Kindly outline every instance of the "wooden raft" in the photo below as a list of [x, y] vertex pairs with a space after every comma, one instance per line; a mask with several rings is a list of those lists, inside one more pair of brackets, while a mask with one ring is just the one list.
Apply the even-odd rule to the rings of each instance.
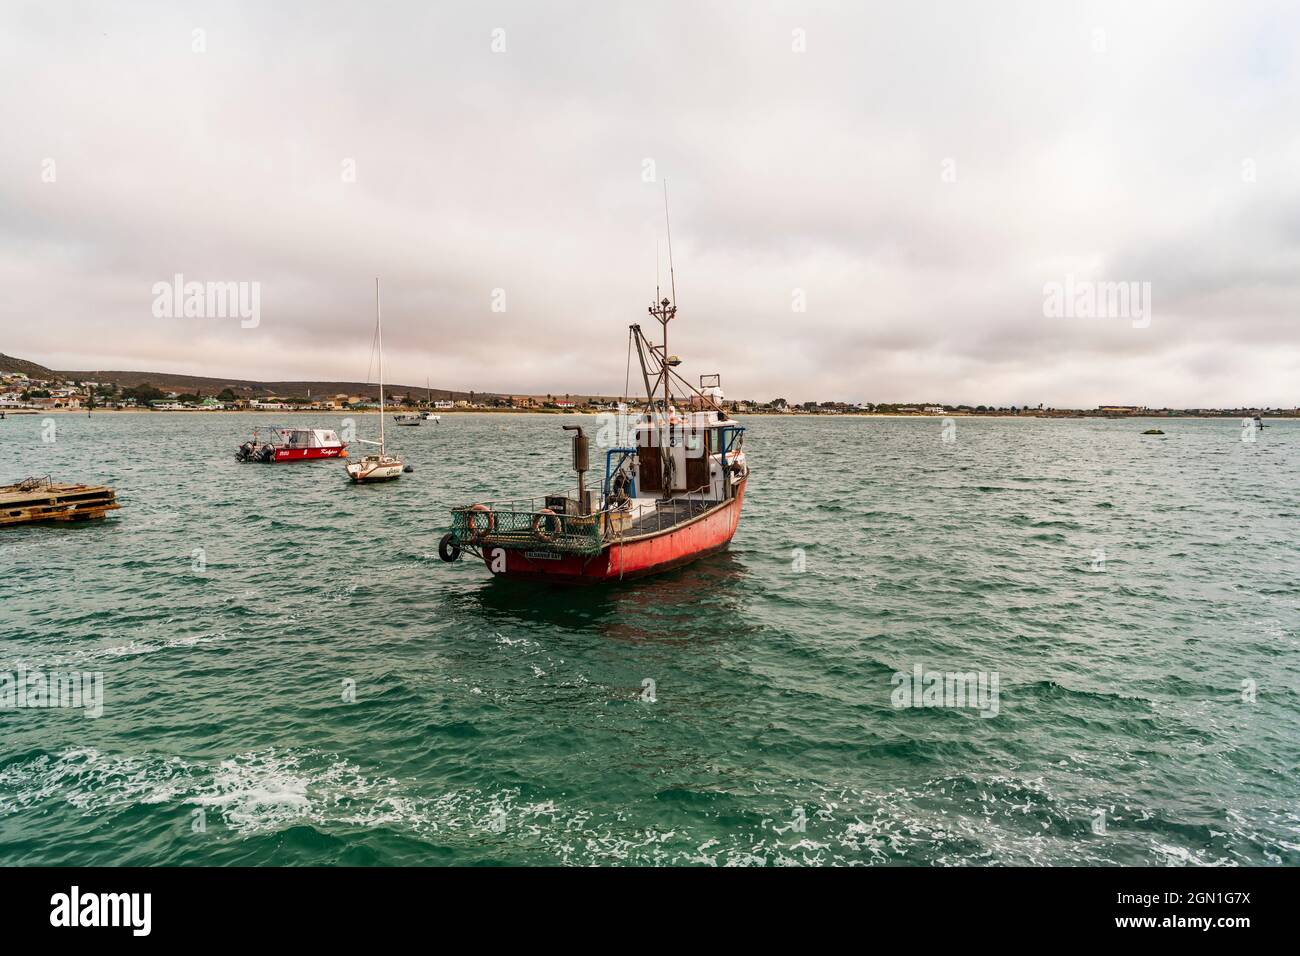
[[0, 486], [0, 526], [50, 521], [78, 521], [104, 518], [108, 511], [119, 509], [114, 490], [104, 486], [55, 483], [47, 478], [30, 478], [16, 484]]

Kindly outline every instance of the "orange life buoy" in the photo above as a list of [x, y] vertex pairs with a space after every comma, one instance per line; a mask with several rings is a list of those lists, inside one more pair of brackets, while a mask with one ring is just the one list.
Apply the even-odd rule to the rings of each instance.
[[[534, 535], [543, 541], [548, 542], [552, 541], [556, 532], [562, 525], [559, 517], [551, 508], [543, 508], [534, 515], [531, 526]], [[549, 519], [554, 519], [553, 529], [548, 529], [546, 525]]]
[[[495, 514], [486, 504], [474, 504], [467, 514], [468, 533], [472, 542], [476, 544], [480, 542], [495, 530]], [[479, 514], [487, 514], [487, 523], [485, 528], [480, 527], [476, 517]]]

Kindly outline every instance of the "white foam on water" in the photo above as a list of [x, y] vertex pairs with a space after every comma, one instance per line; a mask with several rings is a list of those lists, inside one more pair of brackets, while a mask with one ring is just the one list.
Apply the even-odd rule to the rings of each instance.
[[156, 641], [131, 641], [123, 645], [107, 646], [84, 652], [81, 656], [83, 660], [150, 654], [170, 649], [192, 647], [222, 640], [226, 637], [225, 632], [211, 634], [193, 635]]
[[[412, 791], [413, 783], [370, 773], [339, 755], [315, 750], [266, 750], [238, 754], [212, 763], [173, 757], [108, 755], [94, 748], [75, 748], [57, 755], [46, 754], [0, 768], [0, 816], [26, 811], [34, 815], [67, 804], [82, 813], [108, 817], [134, 806], [173, 805], [209, 809], [237, 839], [306, 824], [323, 829], [385, 827], [450, 845], [488, 851], [499, 840], [504, 852], [576, 865], [628, 862], [644, 865], [875, 865], [909, 862], [956, 866], [996, 861], [1096, 864], [1114, 858], [1106, 839], [1089, 834], [1090, 808], [1060, 803], [1040, 779], [947, 777], [917, 787], [884, 792], [839, 788], [819, 803], [809, 802], [806, 831], [790, 832], [790, 808], [775, 806], [755, 824], [722, 835], [700, 834], [690, 825], [661, 828], [632, 826], [625, 808], [594, 809], [561, 799], [522, 799], [518, 789], [485, 790], [467, 787], [429, 796]], [[1145, 844], [1150, 861], [1162, 865], [1229, 865], [1238, 861], [1213, 850], [1192, 851], [1151, 830], [1124, 830], [1124, 821], [1139, 819], [1145, 808], [1115, 806], [1111, 832]], [[1255, 837], [1265, 855], [1294, 852], [1296, 847], [1251, 834], [1246, 819], [1233, 819], [1230, 824], [1236, 839]], [[940, 816], [935, 808], [956, 799], [969, 810]], [[763, 788], [776, 802], [789, 786]]]
[[525, 638], [517, 638], [513, 639], [499, 633], [495, 633], [496, 643], [506, 646], [520, 646], [525, 647], [536, 646], [536, 642]]
[[155, 640], [133, 638], [121, 644], [113, 644], [84, 648], [69, 645], [69, 649], [61, 652], [52, 652], [40, 658], [26, 658], [0, 661], [0, 671], [15, 671], [21, 668], [31, 671], [48, 671], [71, 668], [90, 663], [118, 658], [156, 653], [172, 649], [193, 647], [226, 640], [227, 634], [224, 631]]
[[1234, 865], [1231, 861], [1221, 858], [1207, 858], [1203, 850], [1192, 851], [1188, 848], [1161, 842], [1157, 839], [1152, 846], [1152, 851], [1158, 865], [1167, 867], [1188, 866], [1229, 866]]
[[85, 813], [100, 813], [138, 804], [147, 805], [178, 801], [192, 785], [193, 770], [179, 758], [106, 756], [94, 748], [77, 748], [57, 756], [43, 755], [25, 763], [8, 765], [0, 770], [0, 814], [22, 811], [52, 800], [62, 801]]

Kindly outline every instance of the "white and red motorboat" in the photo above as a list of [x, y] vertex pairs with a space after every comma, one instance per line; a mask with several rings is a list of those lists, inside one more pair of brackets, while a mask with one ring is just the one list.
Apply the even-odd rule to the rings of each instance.
[[314, 428], [291, 428], [280, 426], [262, 426], [254, 429], [252, 438], [241, 446], [236, 453], [236, 460], [242, 462], [275, 463], [325, 459], [348, 458], [347, 446], [333, 430]]
[[[667, 326], [677, 309], [666, 297], [648, 310], [664, 327], [663, 345], [651, 345], [637, 324], [630, 327], [630, 347], [637, 351], [648, 400], [638, 413], [625, 413], [614, 427], [599, 426], [598, 442], [604, 439], [604, 478], [599, 489], [586, 488], [585, 474], [590, 468], [590, 442], [581, 426], [564, 425], [574, 431], [573, 448], [578, 488], [524, 499], [482, 502], [452, 509], [452, 528], [440, 541], [439, 554], [444, 561], [455, 561], [465, 550], [481, 558], [493, 575], [569, 583], [592, 583], [643, 576], [675, 568], [725, 548], [737, 530], [749, 473], [743, 446], [745, 429], [724, 411], [719, 375], [701, 376], [699, 389], [690, 385], [673, 370], [681, 361], [667, 352]], [[674, 388], [690, 393], [676, 398]]]

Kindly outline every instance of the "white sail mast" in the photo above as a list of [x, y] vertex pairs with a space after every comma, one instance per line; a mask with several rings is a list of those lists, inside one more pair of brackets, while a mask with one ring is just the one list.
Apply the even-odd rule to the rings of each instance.
[[383, 358], [382, 325], [380, 298], [379, 278], [376, 276], [376, 313], [379, 356], [378, 368], [380, 407], [380, 456], [385, 453], [384, 443], [385, 439], [384, 426], [385, 407], [383, 385]]

